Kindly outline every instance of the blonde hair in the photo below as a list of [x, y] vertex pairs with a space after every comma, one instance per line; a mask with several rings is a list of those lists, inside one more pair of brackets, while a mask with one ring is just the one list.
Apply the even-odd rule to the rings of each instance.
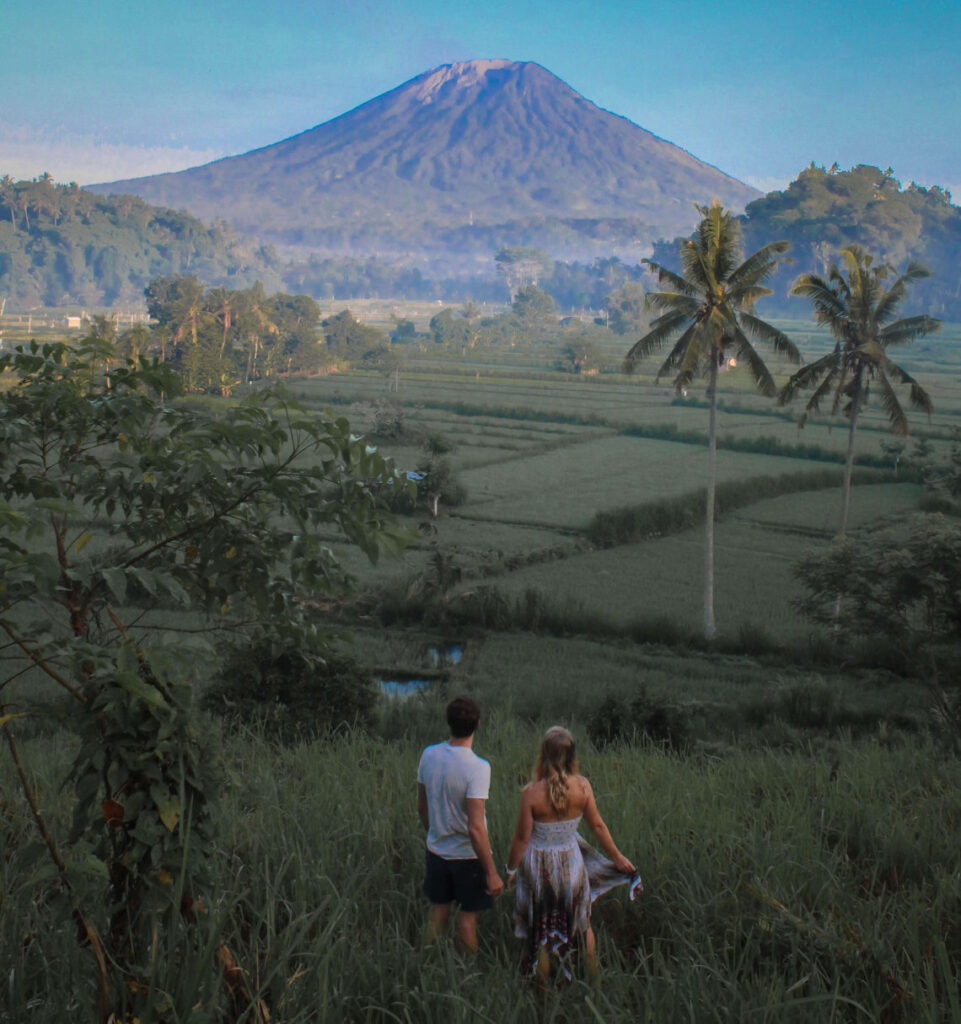
[[535, 770], [536, 781], [547, 781], [549, 801], [555, 813], [560, 816], [566, 812], [568, 803], [568, 779], [578, 772], [574, 739], [568, 730], [558, 725], [548, 730], [542, 741]]

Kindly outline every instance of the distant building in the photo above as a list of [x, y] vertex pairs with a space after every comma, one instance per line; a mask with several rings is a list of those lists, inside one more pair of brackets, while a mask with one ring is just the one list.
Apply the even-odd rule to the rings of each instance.
[[68, 329], [80, 329], [82, 326], [82, 316], [66, 316], [64, 319], [64, 326]]

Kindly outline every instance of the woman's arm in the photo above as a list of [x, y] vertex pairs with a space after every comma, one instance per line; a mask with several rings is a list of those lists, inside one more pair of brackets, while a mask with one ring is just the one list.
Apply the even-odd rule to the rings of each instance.
[[586, 791], [586, 803], [583, 813], [583, 817], [598, 843], [619, 872], [630, 875], [636, 872], [635, 866], [617, 848], [606, 825], [601, 817], [597, 808], [592, 789], [588, 781], [584, 779], [584, 784]]
[[531, 795], [529, 791], [529, 787], [525, 787], [521, 794], [520, 806], [517, 823], [508, 858], [507, 868], [508, 872], [515, 871], [527, 848], [532, 831], [533, 821]]

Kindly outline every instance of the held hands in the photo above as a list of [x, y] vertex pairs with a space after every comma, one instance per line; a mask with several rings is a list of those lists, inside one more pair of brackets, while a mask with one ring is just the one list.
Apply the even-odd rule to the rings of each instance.
[[487, 893], [493, 897], [500, 895], [504, 889], [504, 884], [495, 868], [487, 873]]

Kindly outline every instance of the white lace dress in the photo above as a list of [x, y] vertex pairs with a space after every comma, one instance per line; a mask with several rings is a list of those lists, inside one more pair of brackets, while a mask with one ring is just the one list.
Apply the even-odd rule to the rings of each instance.
[[530, 842], [517, 869], [514, 916], [515, 935], [526, 940], [525, 970], [536, 971], [538, 951], [543, 945], [560, 958], [565, 975], [570, 976], [580, 937], [590, 925], [591, 905], [595, 899], [617, 885], [630, 883], [631, 900], [644, 889], [639, 875], [630, 876], [617, 871], [612, 862], [600, 855], [576, 831], [581, 820], [580, 816], [568, 820], [542, 822], [534, 821]]

